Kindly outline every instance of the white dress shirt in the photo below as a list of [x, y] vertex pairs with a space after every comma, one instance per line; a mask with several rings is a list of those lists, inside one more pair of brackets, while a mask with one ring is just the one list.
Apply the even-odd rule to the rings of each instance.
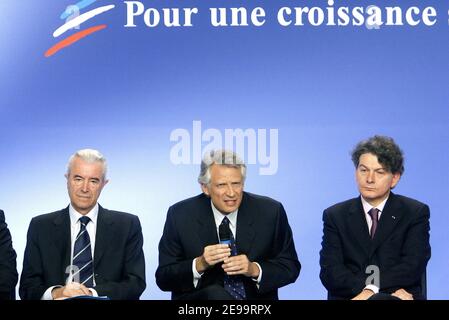
[[[368, 230], [371, 230], [372, 224], [373, 224], [372, 219], [368, 212], [375, 207], [369, 204], [361, 195], [361, 199], [366, 221], [368, 226]], [[379, 210], [378, 217], [379, 221], [384, 208], [386, 203], [388, 199], [388, 197], [383, 201], [380, 204], [374, 208], [376, 208]], [[373, 291], [376, 295], [379, 291], [379, 288], [373, 284], [369, 284], [363, 289], [367, 289]]]
[[[69, 210], [70, 221], [71, 231], [71, 256], [70, 265], [73, 265], [73, 251], [74, 253], [75, 240], [81, 228], [81, 224], [79, 220], [83, 215], [76, 211], [70, 203]], [[96, 234], [97, 222], [99, 206], [98, 202], [91, 211], [84, 216], [90, 217], [90, 222], [87, 224], [86, 229], [89, 235], [91, 246], [92, 260], [94, 254]], [[44, 294], [41, 299], [44, 300], [53, 300], [51, 292], [54, 288], [63, 287], [61, 286], [52, 286], [46, 290]], [[71, 273], [66, 280], [66, 284], [70, 283], [74, 280], [72, 278]], [[96, 298], [98, 294], [93, 288], [88, 288]], [[95, 285], [95, 276], [93, 279], [94, 287]]]
[[[229, 226], [234, 236], [236, 242], [237, 228], [236, 230], [237, 225], [237, 221], [238, 209], [237, 210], [226, 215], [223, 214], [216, 208], [211, 199], [211, 205], [213, 213], [216, 226], [217, 235], [219, 239], [219, 228], [225, 216], [229, 219]], [[196, 269], [196, 257], [192, 264], [192, 269], [194, 277], [193, 282], [196, 289], [198, 282], [202, 275]], [[257, 286], [258, 288], [262, 277], [262, 268], [257, 262], [253, 262], [258, 266], [260, 272], [258, 278], [253, 280], [257, 282]]]

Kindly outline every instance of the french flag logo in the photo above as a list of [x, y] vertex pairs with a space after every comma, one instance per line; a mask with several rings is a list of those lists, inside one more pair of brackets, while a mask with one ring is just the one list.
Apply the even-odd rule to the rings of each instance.
[[[94, 4], [98, 0], [82, 0], [73, 5], [69, 5], [60, 16], [60, 20], [65, 20], [65, 23], [58, 28], [53, 33], [53, 37], [57, 38], [72, 29], [80, 29], [80, 25], [93, 18], [99, 15], [109, 11], [115, 8], [115, 5], [104, 5], [80, 14], [82, 10]], [[69, 46], [94, 33], [105, 29], [108, 25], [103, 24], [95, 26], [79, 31], [58, 42], [46, 51], [44, 55], [48, 58], [55, 54], [59, 51]]]

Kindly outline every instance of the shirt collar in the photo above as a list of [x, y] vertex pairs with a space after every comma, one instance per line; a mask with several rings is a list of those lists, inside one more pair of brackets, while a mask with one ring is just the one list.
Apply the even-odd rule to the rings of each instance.
[[222, 214], [215, 206], [211, 199], [211, 205], [215, 220], [216, 226], [219, 226], [221, 223], [224, 217], [226, 217], [229, 219], [231, 227], [236, 227], [236, 224], [238, 209], [226, 215]]
[[91, 221], [94, 225], [96, 224], [99, 210], [99, 207], [98, 202], [92, 209], [90, 212], [85, 215], [81, 215], [80, 213], [76, 211], [72, 204], [69, 205], [69, 213], [72, 227], [73, 226], [75, 226], [78, 222], [81, 217], [85, 216], [89, 217]]
[[[361, 198], [361, 199], [363, 207], [365, 214], [369, 214], [368, 213], [373, 207], [372, 205], [367, 202], [363, 197], [362, 195]], [[385, 205], [389, 197], [389, 196], [377, 206], [375, 207], [381, 212], [383, 212]]]

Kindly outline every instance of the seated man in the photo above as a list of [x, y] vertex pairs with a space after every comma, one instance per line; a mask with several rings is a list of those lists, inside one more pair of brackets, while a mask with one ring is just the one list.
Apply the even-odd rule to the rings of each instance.
[[85, 295], [106, 296], [112, 299], [138, 299], [145, 288], [145, 264], [143, 250], [143, 235], [138, 217], [127, 213], [108, 210], [100, 206], [97, 201], [103, 188], [107, 183], [106, 175], [107, 167], [106, 160], [97, 150], [85, 149], [77, 152], [70, 158], [66, 176], [70, 205], [65, 209], [33, 218], [29, 227], [19, 291], [22, 300], [39, 299], [52, 300]]
[[212, 151], [203, 158], [198, 180], [204, 193], [176, 204], [169, 208], [163, 234], [159, 244], [159, 264], [156, 274], [156, 282], [163, 291], [172, 291], [172, 299], [218, 299], [222, 300], [239, 299], [278, 299], [278, 288], [294, 282], [299, 275], [300, 267], [293, 240], [292, 233], [282, 204], [269, 198], [248, 193], [243, 191], [246, 172], [246, 166], [234, 153], [225, 151]]
[[402, 151], [390, 137], [375, 136], [358, 144], [352, 154], [352, 159], [355, 166], [355, 174], [360, 196], [335, 205], [325, 210], [323, 215], [324, 229], [320, 259], [321, 270], [320, 275], [321, 281], [328, 291], [328, 299], [402, 299], [407, 300], [424, 298], [421, 293], [421, 278], [425, 271], [431, 252], [429, 241], [429, 207], [421, 202], [399, 195], [394, 194], [390, 191], [397, 185], [404, 171]]
[[10, 233], [5, 222], [4, 212], [0, 209], [0, 300], [10, 300], [15, 298], [15, 287], [18, 280], [18, 276], [16, 268], [16, 254], [12, 246], [11, 234]]

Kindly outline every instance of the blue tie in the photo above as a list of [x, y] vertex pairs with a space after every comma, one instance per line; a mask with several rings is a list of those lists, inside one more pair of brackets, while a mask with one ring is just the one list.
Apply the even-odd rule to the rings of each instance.
[[91, 221], [89, 217], [84, 216], [79, 219], [81, 226], [80, 230], [76, 238], [74, 247], [73, 260], [73, 265], [77, 267], [73, 273], [73, 277], [74, 281], [78, 282], [85, 285], [86, 287], [91, 288], [93, 287], [93, 266], [91, 244], [89, 235], [86, 229], [87, 224]]
[[[240, 275], [234, 276], [230, 276], [226, 274], [224, 276], [224, 288], [234, 299], [239, 300], [246, 300], [246, 295], [244, 286]], [[230, 239], [231, 256], [237, 256], [237, 250], [236, 246], [235, 239], [232, 232], [229, 228], [229, 219], [226, 217], [224, 217], [221, 224], [225, 226], [225, 227], [229, 229]]]

